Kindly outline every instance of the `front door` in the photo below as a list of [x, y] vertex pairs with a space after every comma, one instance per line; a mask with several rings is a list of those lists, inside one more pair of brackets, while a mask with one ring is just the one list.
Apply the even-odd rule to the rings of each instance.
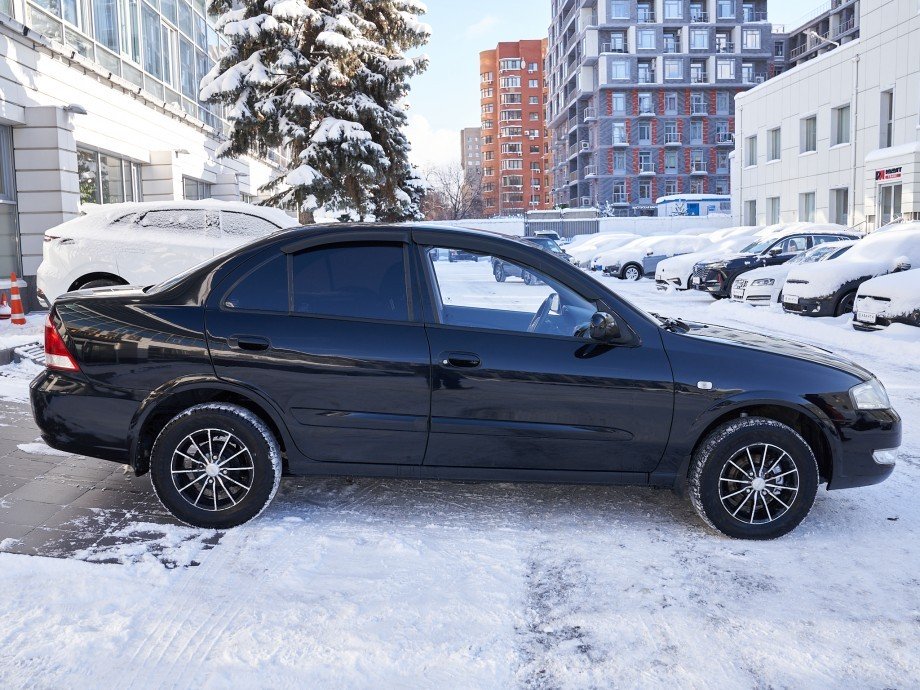
[[878, 187], [879, 209], [879, 227], [887, 225], [901, 216], [901, 204], [902, 200], [901, 183], [895, 184], [881, 185]]
[[254, 260], [251, 272], [225, 291], [218, 306], [212, 306], [207, 313], [208, 342], [217, 376], [254, 388], [273, 401], [282, 413], [299, 452], [310, 460], [325, 462], [421, 464], [425, 451], [429, 406], [429, 349], [423, 325], [411, 317], [407, 293], [405, 244], [397, 242], [358, 242], [318, 246], [289, 256], [273, 249], [274, 254]]
[[[595, 312], [597, 308], [559, 280], [523, 264], [498, 276], [486, 256], [475, 262], [450, 263], [437, 258], [445, 253], [432, 248], [423, 251], [424, 272], [430, 281], [435, 317], [426, 327], [432, 355], [431, 431], [425, 465], [515, 469], [650, 472], [658, 463], [668, 438], [673, 406], [673, 387], [670, 367], [656, 329], [638, 346], [601, 345], [573, 335]], [[503, 257], [492, 257], [512, 266], [519, 262]], [[521, 275], [532, 276], [526, 283]]]

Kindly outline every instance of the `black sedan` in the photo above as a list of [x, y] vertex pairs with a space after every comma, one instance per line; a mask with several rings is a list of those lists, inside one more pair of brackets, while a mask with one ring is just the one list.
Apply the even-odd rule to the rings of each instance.
[[734, 281], [739, 275], [756, 268], [781, 264], [812, 247], [825, 242], [859, 239], [856, 235], [840, 234], [797, 232], [799, 233], [768, 237], [757, 244], [749, 247], [742, 253], [696, 264], [691, 279], [691, 288], [706, 292], [718, 299], [730, 297], [731, 287]]
[[[478, 231], [409, 227], [336, 225], [284, 231], [227, 253], [155, 287], [69, 293], [56, 301], [45, 328], [46, 370], [31, 383], [32, 410], [45, 442], [57, 449], [127, 463], [140, 475], [149, 472], [158, 498], [180, 521], [206, 528], [229, 528], [254, 518], [270, 503], [284, 474], [651, 485], [685, 492], [705, 522], [733, 538], [770, 539], [792, 531], [808, 514], [821, 481], [836, 489], [879, 483], [892, 473], [902, 425], [881, 384], [868, 371], [819, 349], [760, 335], [648, 315], [566, 261], [525, 242]], [[505, 261], [537, 275], [541, 284], [527, 289], [435, 259], [452, 249]]]

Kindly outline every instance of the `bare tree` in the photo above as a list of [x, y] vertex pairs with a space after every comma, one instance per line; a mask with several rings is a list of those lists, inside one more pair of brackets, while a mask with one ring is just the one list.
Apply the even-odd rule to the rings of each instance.
[[467, 174], [461, 165], [457, 163], [431, 168], [424, 174], [428, 187], [423, 203], [423, 212], [427, 220], [456, 220], [481, 216], [483, 212], [482, 189], [482, 176]]

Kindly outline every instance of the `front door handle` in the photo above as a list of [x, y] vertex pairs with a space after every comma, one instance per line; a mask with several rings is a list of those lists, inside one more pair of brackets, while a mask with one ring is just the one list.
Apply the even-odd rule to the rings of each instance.
[[440, 363], [444, 366], [448, 366], [456, 368], [475, 368], [481, 365], [480, 357], [476, 354], [464, 352], [444, 352], [440, 357]]
[[248, 335], [236, 335], [228, 337], [228, 344], [231, 349], [246, 351], [263, 351], [269, 349], [270, 345], [270, 340], [264, 337]]

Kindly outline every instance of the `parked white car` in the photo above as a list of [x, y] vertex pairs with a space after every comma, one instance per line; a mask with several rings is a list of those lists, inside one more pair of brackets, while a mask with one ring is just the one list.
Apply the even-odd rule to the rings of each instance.
[[677, 235], [665, 235], [640, 238], [620, 247], [602, 252], [592, 261], [591, 270], [602, 270], [606, 274], [629, 280], [638, 280], [644, 276], [643, 259], [648, 256], [658, 256], [669, 257], [698, 251], [711, 244], [710, 238], [703, 236]]
[[60, 294], [79, 289], [119, 285], [149, 285], [158, 283], [220, 253], [265, 235], [298, 225], [297, 220], [278, 209], [238, 202], [188, 201], [127, 203], [101, 206], [88, 214], [47, 230], [44, 235], [43, 259], [38, 269], [36, 279], [38, 300], [48, 307]]
[[810, 316], [840, 316], [853, 311], [858, 288], [863, 283], [874, 277], [903, 271], [920, 266], [920, 222], [908, 222], [892, 228], [872, 233], [860, 240], [844, 255], [833, 261], [794, 267], [788, 276], [783, 291], [782, 302], [784, 310]]
[[713, 243], [699, 251], [675, 256], [663, 260], [657, 265], [655, 273], [656, 286], [658, 290], [664, 291], [670, 288], [677, 290], [689, 290], [694, 265], [701, 261], [706, 261], [711, 257], [740, 252], [759, 241], [760, 237], [752, 235], [737, 235]]
[[618, 247], [640, 238], [640, 236], [630, 233], [599, 233], [590, 239], [577, 244], [573, 243], [566, 248], [567, 252], [571, 255], [578, 266], [585, 268], [590, 267], [593, 260], [600, 252]]
[[786, 279], [792, 269], [800, 265], [832, 260], [842, 255], [856, 243], [853, 239], [820, 244], [792, 258], [786, 263], [758, 268], [742, 274], [734, 280], [731, 291], [731, 300], [756, 305], [767, 305], [779, 302]]
[[859, 330], [876, 330], [888, 326], [893, 323], [902, 323], [920, 328], [920, 267], [875, 278], [868, 280], [859, 287], [855, 301], [852, 325]]

